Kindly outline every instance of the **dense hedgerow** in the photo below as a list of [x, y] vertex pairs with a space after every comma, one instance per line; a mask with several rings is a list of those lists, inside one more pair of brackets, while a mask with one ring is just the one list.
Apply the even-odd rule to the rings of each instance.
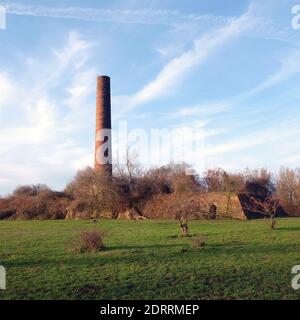
[[[135, 162], [129, 159], [124, 167], [116, 166], [113, 177], [106, 176], [89, 168], [78, 172], [74, 179], [63, 192], [55, 192], [45, 185], [23, 186], [17, 188], [12, 195], [0, 199], [0, 219], [63, 219], [67, 217], [72, 218], [99, 218], [104, 217], [117, 218], [126, 211], [130, 216], [142, 216], [145, 208], [150, 218], [173, 217], [180, 211], [186, 213], [191, 212], [201, 216], [201, 194], [214, 192], [231, 193], [241, 193], [255, 196], [261, 199], [277, 198], [285, 211], [290, 215], [295, 216], [300, 215], [300, 169], [283, 169], [276, 175], [265, 169], [255, 170], [246, 170], [241, 173], [229, 173], [221, 169], [214, 169], [208, 170], [201, 175], [185, 175], [190, 166], [184, 164], [178, 165], [173, 164], [166, 166], [144, 170]], [[198, 200], [196, 207], [192, 201], [196, 196]]]

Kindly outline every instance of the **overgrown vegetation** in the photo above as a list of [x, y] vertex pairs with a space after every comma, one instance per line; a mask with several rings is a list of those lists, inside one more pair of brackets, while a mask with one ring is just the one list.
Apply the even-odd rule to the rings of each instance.
[[[283, 211], [292, 216], [300, 216], [300, 169], [283, 169], [276, 175], [265, 169], [255, 170], [248, 169], [241, 173], [230, 173], [220, 169], [214, 169], [208, 170], [201, 175], [186, 175], [192, 169], [186, 164], [177, 165], [173, 164], [163, 167], [144, 170], [138, 163], [136, 158], [129, 155], [125, 166], [115, 166], [113, 177], [106, 176], [89, 168], [78, 172], [76, 176], [63, 192], [56, 192], [44, 185], [26, 186], [19, 187], [9, 196], [0, 199], [0, 219], [39, 219], [43, 220], [48, 219], [81, 218], [79, 219], [118, 218], [136, 219], [151, 218], [177, 218], [186, 215], [185, 219], [195, 218], [216, 219], [218, 209], [215, 203], [208, 203], [204, 196], [209, 193], [217, 192], [227, 195], [229, 203], [233, 193], [238, 193], [248, 197], [249, 202], [244, 209], [259, 213], [274, 220], [278, 211]], [[271, 213], [268, 204], [272, 207], [275, 202], [277, 208]], [[228, 205], [227, 211], [231, 211]]]
[[35, 186], [25, 186], [17, 188], [12, 195], [3, 199], [0, 199], [0, 219], [15, 219], [26, 220], [39, 219], [43, 220], [56, 219], [64, 219], [66, 215], [66, 209], [71, 200], [70, 196], [62, 192], [56, 192], [43, 185], [39, 185]]

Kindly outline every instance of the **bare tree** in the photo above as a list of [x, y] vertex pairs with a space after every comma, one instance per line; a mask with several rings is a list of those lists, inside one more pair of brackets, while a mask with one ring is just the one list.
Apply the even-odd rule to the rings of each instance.
[[203, 190], [200, 181], [199, 176], [195, 175], [186, 175], [187, 172], [191, 171], [191, 167], [185, 163], [177, 164], [171, 163], [171, 164], [161, 167], [148, 170], [145, 175], [148, 179], [152, 180], [152, 183], [155, 187], [157, 193], [171, 193], [190, 192], [194, 192]]
[[207, 201], [203, 195], [204, 194], [198, 193], [196, 196], [192, 193], [179, 193], [174, 196], [174, 205], [176, 206], [175, 215], [175, 219], [179, 222], [181, 233], [183, 237], [189, 236], [189, 228], [188, 224], [190, 219], [194, 216], [199, 214], [208, 214], [206, 209], [208, 205]]
[[273, 174], [263, 167], [262, 169], [256, 170], [252, 170], [252, 171], [248, 169], [245, 171], [245, 192], [251, 194], [264, 197], [270, 196], [272, 194], [276, 191], [276, 186], [274, 182], [274, 178]]
[[116, 184], [120, 194], [122, 195], [122, 197], [126, 204], [126, 208], [129, 213], [130, 217], [144, 218], [141, 207], [141, 203], [147, 199], [151, 196], [151, 187], [148, 182], [144, 175], [143, 169], [138, 160], [138, 156], [136, 152], [132, 151], [128, 147], [126, 155], [126, 158], [123, 165], [117, 164], [114, 169]]
[[70, 183], [66, 190], [67, 192], [71, 194], [76, 201], [76, 206], [78, 207], [82, 206], [91, 212], [91, 218], [97, 218], [102, 212], [106, 210], [110, 211], [114, 218], [115, 211], [118, 210], [118, 206], [122, 203], [121, 199], [113, 180], [111, 176], [96, 171], [89, 167], [85, 170], [79, 171], [73, 182]]
[[13, 196], [37, 196], [39, 193], [47, 191], [50, 191], [50, 188], [46, 185], [42, 184], [38, 184], [36, 185], [28, 185], [20, 186], [15, 189], [13, 193]]
[[203, 175], [204, 182], [207, 188], [207, 191], [210, 192], [223, 192], [225, 188], [225, 181], [224, 181], [227, 174], [223, 169], [219, 168], [215, 169], [210, 169], [206, 171]]
[[181, 231], [182, 236], [185, 237], [189, 236], [189, 229], [188, 224], [190, 216], [192, 212], [192, 201], [187, 205], [183, 198], [185, 196], [183, 195], [177, 195], [176, 198], [176, 202], [177, 208], [175, 216], [176, 220], [178, 221], [180, 225]]
[[288, 169], [284, 169], [282, 168], [279, 173], [277, 178], [277, 182], [276, 184], [278, 196], [286, 212], [292, 215], [300, 214], [300, 169], [294, 169], [296, 170]]
[[278, 211], [280, 207], [280, 202], [276, 195], [272, 194], [265, 197], [259, 197], [255, 195], [247, 195], [246, 203], [244, 205], [246, 210], [257, 213], [257, 214], [261, 214], [266, 217], [271, 219], [271, 221], [270, 225], [271, 229], [275, 229], [276, 225], [276, 219]]
[[182, 236], [185, 237], [189, 236], [189, 232], [188, 221], [189, 221], [187, 213], [178, 212], [178, 214], [176, 214], [176, 219], [179, 221], [181, 230]]

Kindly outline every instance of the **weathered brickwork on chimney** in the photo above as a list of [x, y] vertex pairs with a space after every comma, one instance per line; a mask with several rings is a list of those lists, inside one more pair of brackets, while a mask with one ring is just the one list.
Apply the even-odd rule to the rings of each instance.
[[106, 76], [98, 76], [97, 79], [97, 87], [96, 110], [96, 131], [95, 154], [95, 170], [100, 171], [107, 174], [112, 175], [112, 146], [111, 131], [112, 127], [111, 118], [111, 97], [110, 78]]

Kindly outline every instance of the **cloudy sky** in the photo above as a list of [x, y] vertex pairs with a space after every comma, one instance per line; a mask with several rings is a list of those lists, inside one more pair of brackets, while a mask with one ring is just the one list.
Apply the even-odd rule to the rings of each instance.
[[[282, 166], [298, 167], [300, 162], [300, 30], [294, 30], [291, 25], [293, 1], [217, 0], [106, 0], [69, 1], [45, 0], [0, 1], [7, 9], [7, 28], [0, 31], [0, 194], [5, 194], [22, 184], [45, 183], [59, 190], [73, 177], [77, 170], [93, 163], [95, 112], [95, 81], [97, 74], [111, 76], [112, 84], [114, 127], [118, 127], [120, 121], [128, 121], [129, 130], [171, 129], [186, 126], [202, 132], [204, 141], [200, 156], [207, 167], [222, 167], [229, 170], [241, 170], [245, 168], [267, 167], [274, 170]], [[195, 168], [199, 159], [194, 159]]]

